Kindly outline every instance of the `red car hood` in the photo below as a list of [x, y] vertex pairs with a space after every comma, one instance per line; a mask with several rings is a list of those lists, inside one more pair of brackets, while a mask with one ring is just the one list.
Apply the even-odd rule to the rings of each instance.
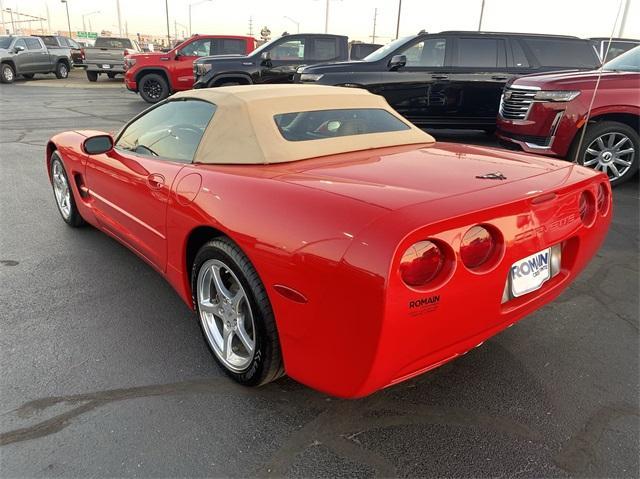
[[[594, 87], [598, 77], [598, 70], [585, 72], [581, 71], [560, 72], [526, 76], [518, 78], [512, 82], [512, 86], [530, 86], [539, 87], [542, 89], [552, 89], [556, 90], [565, 89], [586, 90]], [[617, 80], [626, 77], [640, 76], [637, 72], [625, 72], [603, 71], [601, 79], [600, 88], [606, 87], [607, 82], [611, 80]]]
[[[387, 148], [372, 157], [370, 152], [361, 152], [316, 159], [288, 165], [288, 171], [278, 176], [278, 180], [346, 196], [388, 209], [396, 209], [415, 204], [468, 193], [488, 188], [498, 188], [503, 185], [566, 168], [573, 168], [572, 164], [558, 160], [552, 160], [530, 155], [486, 147], [445, 143], [438, 142], [432, 146], [422, 147]], [[559, 187], [566, 175], [549, 175], [548, 188]], [[514, 198], [502, 198], [496, 190], [496, 204]], [[516, 194], [524, 196], [529, 192], [523, 181], [522, 191]], [[505, 179], [494, 179], [492, 174], [501, 174]], [[509, 188], [511, 197], [514, 189]]]

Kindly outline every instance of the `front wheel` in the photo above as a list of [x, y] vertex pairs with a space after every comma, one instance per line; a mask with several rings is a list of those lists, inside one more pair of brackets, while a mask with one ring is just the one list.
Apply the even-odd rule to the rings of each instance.
[[170, 93], [167, 82], [161, 75], [149, 73], [143, 76], [139, 84], [139, 92], [141, 97], [148, 103], [156, 103], [168, 97]]
[[84, 221], [78, 211], [69, 180], [62, 161], [57, 152], [53, 152], [51, 159], [51, 176], [54, 195], [58, 209], [64, 221], [69, 225], [73, 227], [77, 227], [83, 225]]
[[[612, 121], [604, 121], [588, 125], [580, 149], [576, 152], [577, 146], [573, 149], [570, 160], [576, 159], [579, 164], [607, 174], [612, 186], [616, 186], [629, 180], [638, 170], [639, 135], [634, 129], [623, 123]], [[580, 142], [578, 137], [575, 142]]]
[[69, 69], [66, 63], [62, 62], [60, 62], [56, 65], [55, 74], [56, 78], [59, 79], [65, 79], [68, 77], [69, 73]]
[[3, 63], [0, 68], [0, 83], [12, 83], [15, 79], [15, 71], [13, 67], [7, 63]]
[[229, 239], [222, 237], [211, 240], [200, 249], [194, 261], [191, 278], [193, 299], [205, 340], [216, 361], [226, 374], [239, 383], [248, 386], [258, 386], [273, 381], [284, 374], [278, 336], [272, 309], [263, 284], [253, 266], [241, 250]]

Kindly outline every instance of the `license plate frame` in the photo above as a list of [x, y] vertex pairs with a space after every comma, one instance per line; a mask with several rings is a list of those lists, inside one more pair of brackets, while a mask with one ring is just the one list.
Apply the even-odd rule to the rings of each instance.
[[111, 65], [109, 64], [103, 64], [101, 65], [103, 69], [111, 69]]
[[519, 260], [512, 264], [509, 273], [510, 290], [512, 297], [520, 297], [540, 289], [551, 277], [551, 248], [546, 248]]

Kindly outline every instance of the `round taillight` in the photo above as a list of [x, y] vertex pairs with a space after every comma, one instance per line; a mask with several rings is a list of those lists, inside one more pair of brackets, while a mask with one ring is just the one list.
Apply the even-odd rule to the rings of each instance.
[[481, 226], [474, 226], [467, 231], [463, 237], [460, 248], [460, 253], [462, 261], [467, 268], [474, 269], [484, 264], [492, 257], [496, 247], [496, 243], [489, 230]]
[[420, 241], [411, 246], [404, 254], [401, 260], [399, 269], [402, 278], [405, 283], [410, 286], [423, 286], [434, 279], [442, 269], [444, 262], [444, 253], [433, 241]]
[[583, 191], [580, 196], [579, 201], [579, 211], [580, 217], [583, 223], [587, 226], [591, 225], [594, 219], [595, 215], [595, 209], [596, 207], [594, 198], [592, 194], [587, 191]]
[[597, 196], [596, 202], [598, 211], [602, 214], [605, 214], [608, 208], [609, 198], [609, 192], [607, 188], [604, 183], [600, 183], [598, 187]]

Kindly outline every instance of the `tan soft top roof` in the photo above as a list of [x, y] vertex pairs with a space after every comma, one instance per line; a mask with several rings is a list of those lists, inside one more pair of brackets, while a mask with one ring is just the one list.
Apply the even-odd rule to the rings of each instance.
[[[217, 109], [202, 139], [194, 158], [195, 163], [226, 164], [263, 164], [287, 162], [347, 152], [399, 145], [431, 143], [435, 141], [431, 136], [411, 124], [392, 109], [382, 97], [372, 94], [362, 89], [307, 85], [259, 85], [235, 86], [187, 91], [175, 94], [172, 98], [194, 98], [208, 101], [216, 105]], [[273, 115], [298, 112], [351, 108], [373, 108], [386, 110], [409, 126], [407, 130], [383, 133], [372, 133], [302, 141], [288, 141], [281, 135]]]

